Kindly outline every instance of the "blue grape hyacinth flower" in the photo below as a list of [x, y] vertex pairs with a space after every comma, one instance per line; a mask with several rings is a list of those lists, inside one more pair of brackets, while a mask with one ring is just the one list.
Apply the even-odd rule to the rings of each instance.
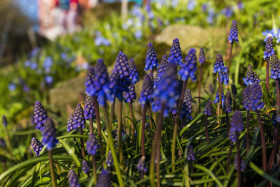
[[68, 176], [69, 182], [69, 186], [72, 187], [80, 187], [79, 180], [74, 170], [72, 168], [69, 172], [69, 178]]
[[243, 90], [242, 94], [243, 100], [243, 106], [246, 110], [250, 110], [250, 89], [251, 88], [247, 87]]
[[145, 157], [144, 156], [140, 158], [138, 164], [137, 165], [137, 169], [142, 172], [145, 173], [146, 173], [148, 168], [146, 167], [145, 162]]
[[229, 135], [229, 139], [233, 142], [235, 142], [236, 141], [238, 137], [237, 138], [237, 133], [241, 132], [243, 130], [243, 126], [242, 115], [240, 111], [235, 111], [233, 115], [232, 120], [230, 126]]
[[145, 71], [157, 69], [156, 68], [159, 66], [156, 52], [155, 51], [154, 47], [152, 43], [150, 43], [149, 42], [147, 51], [146, 55], [145, 70]]
[[159, 111], [162, 107], [164, 104], [164, 116], [167, 116], [170, 109], [176, 105], [177, 100], [179, 97], [178, 91], [179, 87], [179, 83], [177, 73], [177, 65], [173, 63], [169, 63], [165, 72], [162, 76], [158, 83], [158, 85], [155, 90], [154, 92], [155, 102], [153, 105], [153, 111]]
[[89, 136], [88, 140], [86, 144], [86, 146], [88, 154], [94, 156], [99, 148], [99, 145], [97, 144], [97, 140], [94, 134], [90, 133]]
[[177, 39], [176, 37], [173, 41], [173, 43], [170, 51], [168, 60], [169, 62], [179, 64], [177, 65], [181, 66], [183, 61], [182, 58], [181, 48], [180, 45], [178, 37]]
[[188, 149], [187, 156], [187, 160], [190, 161], [195, 161], [195, 156], [193, 147], [190, 145]]
[[205, 56], [204, 49], [202, 48], [200, 48], [199, 58], [198, 62], [202, 64], [203, 63], [207, 60], [205, 60]]
[[275, 80], [280, 79], [280, 64], [278, 59], [276, 55], [275, 54], [271, 56], [270, 64], [271, 68], [271, 75], [270, 77]]
[[271, 37], [269, 37], [266, 41], [264, 55], [264, 60], [265, 60], [270, 57], [274, 54], [275, 54], [275, 52], [273, 48], [273, 38]]
[[204, 114], [208, 116], [211, 116], [212, 114], [212, 110], [213, 106], [212, 108], [212, 103], [210, 99], [206, 104], [206, 105], [204, 109]]
[[142, 89], [142, 90], [140, 94], [139, 103], [143, 105], [143, 106], [147, 103], [149, 103], [147, 102], [153, 103], [154, 97], [153, 92], [154, 94], [154, 88], [153, 90], [154, 84], [153, 75], [151, 74], [147, 75], [146, 75], [143, 82]]
[[40, 156], [38, 155], [40, 154], [42, 149], [43, 149], [43, 145], [42, 144], [37, 138], [33, 137], [31, 140], [31, 146], [36, 156]]
[[95, 111], [94, 106], [94, 101], [93, 97], [91, 97], [87, 95], [86, 96], [84, 110], [84, 116], [86, 120], [92, 119], [96, 119]]
[[131, 58], [129, 61], [130, 75], [130, 77], [129, 77], [132, 82], [134, 85], [139, 81], [139, 77], [136, 67], [134, 60]]
[[264, 107], [264, 103], [262, 101], [263, 94], [261, 88], [261, 86], [260, 85], [256, 83], [257, 84], [253, 84], [251, 87], [249, 99], [249, 104], [250, 110], [254, 111], [258, 111], [262, 109]]
[[192, 81], [196, 81], [196, 77], [195, 73], [197, 69], [197, 63], [196, 50], [193, 48], [191, 48], [188, 53], [185, 59], [185, 63], [182, 64], [182, 68], [179, 71], [179, 76], [180, 76], [182, 81], [187, 81], [189, 77], [190, 77]]
[[216, 73], [218, 72], [225, 71], [225, 69], [222, 55], [218, 54], [217, 56], [216, 54], [216, 60], [214, 66], [213, 73], [217, 74]]
[[106, 162], [107, 167], [112, 167], [113, 165], [113, 160], [112, 153], [110, 150], [107, 155]]
[[85, 159], [82, 164], [82, 169], [85, 174], [89, 175], [90, 172], [90, 168], [87, 161]]
[[75, 107], [75, 112], [73, 118], [74, 125], [76, 129], [80, 128], [80, 126], [83, 130], [85, 127], [85, 123], [86, 123], [85, 121], [84, 112], [82, 107], [81, 104], [77, 104], [76, 109]]
[[228, 39], [230, 43], [231, 43], [235, 42], [233, 41], [238, 42], [238, 32], [237, 23], [234, 19], [232, 22], [230, 33]]
[[156, 88], [159, 80], [160, 80], [160, 78], [167, 68], [168, 62], [167, 57], [165, 54], [162, 58], [160, 65], [158, 67], [154, 82], [154, 88]]
[[100, 174], [97, 182], [96, 187], [111, 187], [111, 179], [110, 174], [107, 170], [103, 169]]
[[231, 107], [232, 103], [231, 92], [228, 90], [225, 97], [225, 101], [224, 108], [223, 107], [224, 111], [226, 111], [227, 113], [231, 113], [232, 111], [232, 105]]
[[229, 83], [229, 70], [227, 66], [224, 66], [223, 70], [219, 72], [220, 77], [221, 81], [221, 83], [223, 83], [227, 86]]
[[70, 114], [68, 118], [67, 127], [67, 131], [70, 132], [74, 130], [77, 130], [76, 126], [74, 122], [73, 117], [74, 117], [73, 114]]
[[94, 67], [90, 66], [88, 68], [87, 74], [87, 78], [85, 83], [86, 89], [86, 91], [85, 92], [91, 96], [92, 96], [92, 97], [97, 95], [94, 84], [95, 72], [95, 71]]
[[56, 138], [56, 131], [55, 126], [53, 122], [50, 118], [46, 118], [48, 119], [44, 122], [44, 127], [42, 132], [43, 136], [42, 143], [45, 145], [47, 145], [47, 150], [51, 150], [57, 145], [58, 141]]
[[[219, 94], [219, 89], [218, 87], [217, 91], [214, 102], [215, 104], [219, 102], [220, 101]], [[224, 98], [223, 88], [221, 88], [221, 92], [222, 102], [222, 106], [224, 106], [225, 96]]]
[[[240, 170], [243, 172], [245, 170], [246, 166], [245, 161], [241, 158], [240, 157], [241, 161], [241, 166]], [[238, 158], [236, 153], [234, 160], [235, 168], [237, 171], [238, 169]]]
[[129, 102], [133, 103], [134, 101], [135, 100], [136, 100], [135, 85], [133, 84], [132, 83], [129, 87], [129, 92], [124, 92], [124, 101], [127, 103], [131, 103]]
[[251, 65], [248, 65], [248, 67], [246, 75], [243, 79], [244, 83], [248, 86], [253, 84], [261, 82], [260, 81], [260, 80], [258, 76], [253, 70]]
[[48, 117], [46, 112], [43, 106], [40, 101], [36, 101], [35, 103], [34, 110], [34, 121], [36, 125], [36, 129], [40, 129], [42, 132], [44, 128], [44, 123], [45, 123]]
[[181, 119], [185, 118], [189, 120], [192, 120], [191, 111], [192, 113], [192, 107], [191, 103], [192, 97], [190, 89], [186, 89], [185, 94], [183, 100], [182, 108], [181, 110], [180, 117]]

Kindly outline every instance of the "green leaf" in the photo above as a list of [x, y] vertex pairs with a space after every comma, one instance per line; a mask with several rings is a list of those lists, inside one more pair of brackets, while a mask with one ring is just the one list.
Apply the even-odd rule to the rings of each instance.
[[210, 175], [215, 182], [216, 182], [219, 187], [220, 187], [224, 186], [222, 184], [216, 176], [209, 170], [205, 167], [197, 164], [195, 164], [194, 167], [199, 169]]
[[59, 141], [61, 142], [63, 146], [66, 150], [68, 153], [73, 159], [76, 164], [77, 167], [79, 168], [81, 166], [80, 162], [75, 154], [75, 150], [73, 148], [69, 148], [71, 147], [64, 141], [60, 139]]

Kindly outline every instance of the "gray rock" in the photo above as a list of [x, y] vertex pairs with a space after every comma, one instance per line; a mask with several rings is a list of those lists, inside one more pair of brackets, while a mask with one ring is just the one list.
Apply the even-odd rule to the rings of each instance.
[[207, 43], [211, 42], [211, 44], [216, 47], [214, 48], [219, 48], [225, 44], [227, 35], [226, 29], [222, 28], [207, 28], [205, 29], [198, 26], [182, 25], [170, 25], [163, 30], [161, 34], [156, 37], [156, 42], [161, 43], [165, 43], [169, 45], [172, 45], [173, 39], [177, 38], [180, 40], [180, 44], [183, 52], [188, 49], [192, 47], [202, 47], [206, 46]]

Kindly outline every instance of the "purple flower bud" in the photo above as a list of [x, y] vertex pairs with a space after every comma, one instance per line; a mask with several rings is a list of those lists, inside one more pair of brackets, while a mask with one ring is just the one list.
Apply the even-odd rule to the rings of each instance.
[[161, 63], [158, 67], [156, 77], [154, 83], [154, 88], [156, 88], [159, 80], [160, 80], [160, 78], [163, 74], [167, 68], [168, 62], [167, 57], [165, 54], [162, 58]]
[[267, 38], [265, 47], [264, 56], [264, 60], [265, 60], [269, 57], [271, 57], [274, 53], [275, 55], [275, 52], [273, 48], [273, 39], [271, 36]]
[[212, 103], [210, 99], [206, 104], [205, 108], [204, 109], [204, 114], [210, 116], [212, 115]]
[[199, 58], [198, 62], [201, 63], [201, 64], [205, 62], [205, 56], [204, 49], [202, 48], [200, 48]]
[[5, 115], [3, 115], [2, 118], [2, 123], [4, 127], [7, 127], [8, 123], [7, 119]]
[[99, 176], [96, 186], [97, 187], [111, 187], [111, 179], [110, 175], [107, 170], [104, 170], [104, 168]]
[[137, 165], [137, 168], [138, 170], [143, 172], [144, 173], [148, 172], [147, 171], [147, 168], [145, 164], [145, 156], [141, 157]]
[[36, 125], [36, 128], [41, 130], [42, 132], [43, 130], [44, 124], [46, 120], [48, 117], [46, 112], [43, 106], [40, 101], [36, 101], [35, 103], [34, 110], [34, 121]]
[[156, 52], [155, 51], [154, 47], [152, 43], [149, 43], [148, 46], [146, 57], [145, 67], [145, 71], [157, 69], [156, 68], [159, 66]]
[[271, 57], [270, 63], [271, 69], [271, 75], [270, 77], [275, 80], [279, 79], [280, 77], [280, 64], [276, 55], [274, 53]]
[[194, 151], [192, 146], [190, 145], [188, 149], [187, 158], [188, 161], [195, 161], [195, 156]]
[[31, 140], [31, 146], [36, 156], [40, 156], [38, 155], [40, 154], [43, 147], [42, 143], [36, 138], [34, 136]]
[[[218, 87], [217, 91], [214, 102], [215, 104], [219, 102], [220, 101], [219, 94], [219, 89]], [[223, 88], [221, 88], [221, 92], [222, 102], [222, 107], [224, 104], [225, 99], [224, 95]]]
[[75, 112], [73, 117], [74, 125], [75, 129], [77, 129], [81, 127], [82, 129], [85, 128], [85, 121], [84, 112], [82, 107], [81, 104], [77, 104], [76, 109], [75, 107]]
[[167, 116], [170, 109], [176, 105], [177, 100], [179, 97], [178, 91], [179, 87], [179, 83], [177, 75], [177, 65], [173, 63], [169, 63], [165, 72], [162, 76], [158, 83], [158, 85], [154, 92], [154, 96], [156, 99], [154, 104], [153, 102], [153, 111], [158, 111], [161, 109], [163, 104], [164, 104], [165, 108], [164, 116]]
[[240, 111], [235, 111], [232, 118], [231, 124], [230, 131], [237, 132], [241, 132], [243, 130], [243, 126], [242, 115]]
[[154, 88], [153, 90], [154, 84], [153, 75], [151, 74], [145, 76], [144, 81], [142, 86], [142, 90], [140, 94], [139, 103], [143, 105], [147, 103], [148, 102], [152, 103], [154, 98], [153, 99], [153, 94]]
[[231, 92], [228, 90], [226, 94], [225, 101], [224, 109], [227, 113], [231, 113], [232, 111], [232, 105], [231, 107], [232, 103]]
[[120, 51], [116, 58], [115, 64], [115, 68], [117, 71], [120, 77], [120, 79], [124, 79], [125, 77], [129, 77], [129, 65], [127, 57], [124, 53]]
[[82, 169], [85, 174], [89, 175], [90, 172], [90, 168], [87, 161], [85, 159], [82, 164]]
[[84, 110], [84, 115], [86, 120], [93, 119], [95, 119], [96, 118], [95, 113], [94, 104], [93, 97], [91, 97], [87, 95], [86, 96]]
[[72, 168], [69, 172], [69, 177], [68, 178], [70, 187], [80, 187], [79, 180], [74, 170]]
[[245, 78], [243, 78], [244, 83], [248, 86], [255, 83], [259, 83], [260, 81], [259, 77], [258, 76], [253, 70], [251, 65], [248, 65], [247, 73], [246, 74]]
[[169, 62], [179, 64], [177, 65], [181, 66], [183, 61], [182, 58], [181, 49], [179, 41], [178, 37], [177, 39], [176, 37], [173, 41], [173, 42], [170, 52], [168, 60]]
[[235, 42], [233, 41], [238, 42], [238, 32], [237, 23], [234, 19], [232, 22], [230, 33], [228, 39], [230, 43], [231, 43]]
[[134, 85], [139, 81], [139, 77], [136, 67], [134, 60], [131, 58], [129, 61], [130, 75], [130, 79]]
[[98, 143], [97, 145], [97, 140], [94, 134], [90, 133], [89, 136], [88, 140], [86, 144], [86, 146], [88, 154], [94, 156], [96, 154], [97, 150], [99, 147]]
[[74, 117], [73, 114], [70, 114], [68, 118], [67, 127], [67, 131], [70, 132], [74, 130], [77, 130], [76, 126], [74, 122], [73, 117]]
[[250, 89], [251, 88], [247, 87], [243, 90], [242, 94], [243, 100], [243, 106], [246, 110], [250, 110]]
[[85, 83], [86, 89], [86, 93], [92, 95], [90, 96], [95, 96], [96, 94], [97, 93], [93, 91], [96, 91], [93, 89], [95, 89], [94, 85], [95, 71], [94, 67], [90, 66], [88, 68], [87, 74], [87, 78]]
[[223, 70], [219, 72], [220, 78], [221, 79], [221, 83], [223, 83], [227, 86], [229, 82], [229, 70], [227, 66], [224, 66]]
[[107, 155], [107, 157], [106, 161], [107, 167], [112, 167], [113, 166], [113, 162], [112, 153], [110, 150]]
[[44, 123], [44, 127], [42, 133], [43, 133], [43, 137], [42, 141], [44, 145], [47, 145], [47, 149], [50, 150], [51, 150], [55, 147], [58, 142], [58, 140], [56, 138], [56, 131], [53, 121], [49, 118], [48, 117]]
[[262, 109], [264, 107], [264, 103], [262, 101], [263, 94], [262, 93], [261, 87], [260, 85], [256, 83], [257, 84], [253, 84], [251, 87], [249, 100], [249, 104], [250, 110], [254, 111], [258, 111]]
[[192, 97], [190, 89], [186, 89], [185, 94], [183, 100], [182, 107], [180, 115], [181, 120], [183, 118], [189, 119], [187, 120], [192, 120], [191, 111], [192, 113], [192, 107], [191, 103]]
[[196, 77], [195, 73], [197, 69], [197, 63], [196, 50], [193, 48], [191, 48], [188, 53], [185, 59], [185, 63], [182, 64], [182, 68], [179, 71], [179, 76], [180, 76], [182, 81], [187, 81], [189, 77], [190, 77], [192, 81], [196, 81]]
[[224, 64], [222, 55], [217, 54], [219, 55], [216, 56], [216, 60], [214, 66], [214, 67], [213, 71], [216, 75], [217, 71], [220, 72], [226, 70], [224, 68]]
[[124, 101], [127, 103], [133, 102], [131, 103], [133, 103], [136, 98], [135, 88], [134, 84], [131, 84], [129, 87], [129, 92], [124, 92]]

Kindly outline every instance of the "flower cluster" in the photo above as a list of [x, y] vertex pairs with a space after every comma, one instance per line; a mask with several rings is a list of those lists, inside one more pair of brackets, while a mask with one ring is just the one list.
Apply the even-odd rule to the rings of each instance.
[[265, 60], [269, 57], [271, 57], [274, 53], [275, 55], [275, 52], [273, 48], [273, 39], [272, 37], [268, 37], [266, 41], [265, 49], [264, 54], [264, 60]]
[[204, 49], [202, 48], [200, 48], [199, 58], [198, 62], [202, 64], [203, 63], [207, 60], [205, 60], [205, 56]]
[[[100, 105], [103, 106], [105, 105], [105, 102], [107, 99], [111, 101], [112, 97], [109, 87], [109, 76], [107, 70], [107, 68], [102, 59], [99, 59], [94, 69], [92, 70], [92, 68], [89, 68], [88, 73], [87, 80], [89, 80], [91, 80], [90, 84], [88, 81], [86, 83], [86, 93], [91, 97], [97, 96], [97, 100], [98, 100]], [[92, 71], [95, 71], [95, 75], [93, 78], [93, 73]]]
[[210, 116], [212, 115], [212, 103], [210, 99], [206, 104], [205, 108], [204, 109], [204, 114]]
[[85, 127], [85, 123], [86, 123], [85, 121], [84, 112], [82, 107], [81, 104], [77, 104], [76, 109], [75, 107], [75, 112], [73, 118], [74, 127], [77, 129], [80, 128], [84, 129]]
[[70, 187], [80, 187], [79, 180], [74, 170], [72, 168], [69, 172], [69, 178], [68, 176], [69, 182]]
[[179, 83], [177, 75], [177, 65], [173, 63], [169, 63], [165, 72], [159, 81], [157, 86], [154, 92], [155, 101], [153, 104], [153, 111], [159, 111], [162, 107], [164, 104], [164, 116], [167, 116], [170, 109], [176, 105], [176, 102], [179, 97], [179, 93], [178, 95], [177, 92], [179, 88]]
[[[218, 87], [217, 91], [214, 102], [215, 104], [219, 102], [220, 101], [219, 94], [219, 89]], [[221, 92], [222, 102], [222, 106], [224, 106], [225, 97], [224, 96], [223, 88], [221, 88]]]
[[[241, 160], [240, 159], [241, 164], [241, 168], [240, 168], [243, 173], [244, 169], [245, 171], [246, 165], [244, 160], [240, 158]], [[234, 160], [235, 168], [237, 171], [238, 169], [238, 158], [236, 153]]]
[[90, 171], [90, 168], [86, 160], [84, 160], [82, 164], [82, 169], [85, 174], [89, 175]]
[[53, 121], [49, 118], [48, 117], [44, 124], [44, 128], [42, 132], [43, 133], [43, 137], [42, 141], [44, 145], [47, 145], [47, 149], [50, 150], [51, 150], [55, 147], [58, 142], [58, 140], [56, 138], [56, 131]]
[[273, 29], [264, 31], [262, 34], [267, 37], [265, 39], [264, 41], [266, 42], [269, 37], [275, 38], [278, 42], [279, 44], [280, 40], [280, 30], [278, 27], [277, 29]]
[[67, 127], [67, 131], [70, 132], [74, 130], [77, 130], [77, 128], [74, 122], [73, 117], [74, 117], [73, 114], [70, 114], [68, 118]]
[[232, 23], [230, 33], [228, 39], [230, 43], [231, 43], [235, 42], [233, 41], [238, 42], [238, 31], [237, 24], [235, 20], [233, 20]]
[[90, 95], [93, 96], [97, 95], [95, 94], [97, 93], [92, 93], [94, 90], [95, 92], [94, 88], [94, 84], [95, 72], [95, 68], [91, 66], [89, 66], [87, 72], [87, 78], [85, 84], [86, 88], [85, 92]]
[[140, 94], [139, 103], [143, 105], [147, 103], [148, 102], [152, 103], [154, 98], [153, 95], [153, 90], [154, 92], [153, 86], [154, 88], [154, 82], [152, 74], [148, 74], [150, 75], [146, 75], [143, 82], [142, 89], [141, 93]]
[[138, 72], [137, 72], [135, 63], [133, 59], [131, 58], [129, 61], [130, 75], [130, 77], [129, 77], [132, 82], [134, 85], [139, 81], [139, 77]]
[[94, 105], [94, 101], [93, 97], [91, 97], [87, 95], [86, 96], [84, 110], [84, 116], [86, 120], [93, 119], [95, 119], [96, 118], [95, 113]]
[[144, 173], [148, 172], [147, 171], [147, 168], [145, 164], [145, 157], [143, 157], [145, 156], [141, 157], [137, 165], [137, 168], [138, 170], [143, 172]]
[[196, 50], [193, 48], [191, 48], [188, 53], [185, 59], [185, 63], [182, 64], [182, 68], [179, 71], [179, 76], [180, 76], [182, 81], [187, 81], [189, 77], [190, 77], [192, 81], [196, 81], [196, 77], [195, 73], [197, 69], [197, 63]]
[[43, 147], [42, 143], [36, 138], [34, 136], [31, 140], [31, 146], [36, 156], [40, 156], [38, 155], [40, 154]]
[[264, 103], [262, 102], [262, 98], [263, 94], [262, 93], [261, 87], [260, 85], [256, 83], [251, 86], [251, 88], [248, 87], [243, 90], [243, 105], [246, 110], [250, 110], [255, 111], [260, 110], [264, 107]]
[[98, 143], [97, 145], [97, 140], [94, 134], [90, 133], [89, 136], [88, 140], [86, 144], [86, 146], [88, 154], [94, 156], [96, 154], [97, 150], [99, 147]]
[[182, 64], [182, 58], [181, 49], [179, 41], [178, 37], [177, 39], [176, 37], [173, 41], [173, 43], [170, 51], [168, 60], [169, 62], [178, 64], [180, 67]]
[[221, 83], [225, 83], [223, 84], [228, 85], [229, 81], [229, 72], [228, 67], [224, 66], [223, 58], [221, 54], [220, 56], [219, 53], [216, 57], [216, 60], [214, 66], [213, 72], [216, 74], [218, 72], [220, 76], [221, 80]]
[[271, 68], [271, 78], [275, 80], [280, 79], [280, 64], [276, 55], [275, 54], [271, 56], [270, 64]]
[[185, 94], [183, 100], [182, 108], [181, 111], [180, 116], [181, 120], [183, 118], [189, 119], [187, 120], [192, 120], [191, 111], [192, 113], [192, 107], [191, 103], [192, 97], [190, 89], [186, 89]]
[[135, 85], [134, 84], [130, 84], [129, 88], [129, 92], [124, 92], [124, 101], [127, 103], [133, 102], [131, 103], [133, 103], [136, 98], [135, 87]]
[[248, 67], [246, 75], [243, 79], [244, 83], [248, 86], [255, 83], [259, 83], [260, 81], [259, 77], [258, 76], [253, 70], [251, 65], [248, 65]]
[[231, 113], [232, 111], [232, 105], [231, 107], [232, 103], [231, 92], [228, 90], [226, 94], [225, 99], [224, 109], [227, 113]]
[[156, 68], [159, 66], [156, 52], [155, 51], [154, 47], [152, 43], [149, 43], [148, 46], [146, 57], [145, 67], [145, 71], [157, 69]]
[[161, 75], [162, 76], [166, 69], [168, 64], [167, 56], [165, 54], [162, 58], [160, 65], [158, 67], [156, 76], [154, 82], [154, 88], [156, 88], [159, 80], [160, 80]]
[[242, 115], [240, 111], [235, 111], [232, 118], [230, 129], [229, 137], [232, 142], [235, 142], [236, 141], [237, 135], [235, 135], [243, 130], [243, 126]]
[[34, 121], [36, 125], [36, 128], [41, 130], [42, 132], [44, 128], [44, 123], [45, 123], [48, 117], [46, 112], [43, 106], [40, 101], [36, 101], [35, 103], [34, 110]]
[[109, 173], [108, 172], [108, 171], [103, 169], [101, 172], [101, 174], [100, 174], [97, 182], [96, 187], [111, 187], [111, 178]]
[[188, 161], [195, 161], [195, 156], [194, 151], [192, 146], [190, 145], [188, 149], [187, 158]]

